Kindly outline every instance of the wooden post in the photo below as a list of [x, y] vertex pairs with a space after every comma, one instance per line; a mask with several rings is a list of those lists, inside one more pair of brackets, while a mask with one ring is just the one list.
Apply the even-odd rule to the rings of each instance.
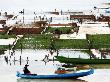
[[34, 24], [35, 22], [35, 16], [34, 18]]
[[62, 9], [61, 11], [61, 15], [63, 15]]
[[54, 64], [54, 60], [55, 60], [53, 56], [53, 62]]
[[34, 51], [36, 48], [36, 41], [35, 44]]
[[92, 59], [91, 53], [90, 55], [90, 59]]
[[11, 63], [10, 61], [10, 65], [11, 67]]
[[34, 16], [35, 14], [34, 18], [34, 22], [35, 24], [36, 17], [36, 13], [34, 11]]
[[10, 51], [11, 45], [9, 43], [9, 54], [10, 56]]
[[27, 60], [27, 65], [29, 60], [28, 59], [28, 56], [26, 62]]
[[11, 60], [11, 56], [10, 54], [10, 58]]
[[24, 23], [24, 14], [23, 16], [23, 25]]
[[6, 62], [8, 65], [8, 56], [4, 56]]
[[14, 66], [15, 64], [15, 56], [14, 58]]
[[23, 25], [24, 23], [24, 8], [23, 10]]
[[15, 55], [15, 50], [13, 50], [13, 55]]
[[20, 43], [21, 45], [21, 55], [22, 53], [22, 43]]
[[21, 55], [20, 57], [20, 66], [21, 64]]

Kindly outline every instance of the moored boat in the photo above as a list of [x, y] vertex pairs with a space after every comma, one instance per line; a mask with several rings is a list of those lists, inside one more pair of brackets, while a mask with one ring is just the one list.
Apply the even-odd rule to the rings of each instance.
[[69, 58], [61, 56], [55, 56], [57, 60], [61, 63], [74, 64], [72, 65], [83, 64], [110, 64], [110, 59], [88, 59], [74, 58]]

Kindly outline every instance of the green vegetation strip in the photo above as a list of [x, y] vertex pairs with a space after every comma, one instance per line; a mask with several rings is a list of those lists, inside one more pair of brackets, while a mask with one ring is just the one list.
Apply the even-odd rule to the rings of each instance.
[[40, 35], [26, 35], [22, 38], [19, 40], [18, 41], [16, 45], [17, 50], [18, 49], [22, 48], [25, 49], [31, 49], [29, 48], [33, 49], [37, 49], [35, 48], [40, 49], [44, 49], [49, 48], [49, 47], [51, 40], [52, 35], [46, 35], [42, 34], [44, 35], [38, 34]]
[[92, 48], [98, 48], [96, 49], [105, 48], [110, 48], [110, 34], [100, 34], [96, 35], [89, 35], [88, 38], [91, 42]]
[[66, 34], [67, 32], [67, 34], [71, 31], [72, 27], [63, 27], [55, 28], [49, 27], [46, 31], [47, 33], [51, 32], [49, 33], [54, 33], [55, 31], [59, 31], [63, 34]]
[[11, 35], [3, 34], [5, 35], [0, 35], [0, 39], [5, 39], [12, 38], [16, 38], [16, 36], [15, 35]]
[[[57, 39], [52, 37], [55, 35], [49, 34], [41, 34], [37, 35], [26, 35], [21, 39], [20, 39], [16, 45], [16, 48], [21, 48], [21, 46], [22, 44], [22, 48], [27, 49], [25, 48], [29, 48], [34, 49], [32, 48], [39, 49], [46, 49], [50, 47], [52, 45], [55, 47], [53, 48], [60, 49], [88, 49], [91, 44], [91, 46], [90, 48], [100, 49], [103, 48], [108, 48], [106, 49], [110, 48], [110, 43], [109, 39], [110, 41], [110, 37], [109, 33], [108, 35], [88, 35], [88, 40], [90, 40], [90, 42], [92, 43], [88, 44], [87, 40], [83, 39]], [[53, 39], [53, 43], [52, 41]]]
[[[16, 45], [16, 49], [21, 49], [19, 48], [28, 49], [47, 49], [51, 47], [53, 45], [54, 48], [59, 49], [88, 49], [90, 44], [91, 46], [91, 48], [99, 49], [104, 48], [109, 49], [110, 47], [110, 40], [109, 42], [110, 38], [110, 34], [106, 34], [94, 35], [88, 35], [87, 39], [91, 41], [90, 42], [92, 43], [88, 44], [87, 40], [83, 39], [57, 39], [52, 37], [55, 35], [49, 34], [40, 34], [36, 35], [26, 35], [22, 38], [19, 40], [18, 41]], [[15, 38], [15, 35], [0, 35], [1, 40], [2, 39]], [[1, 44], [0, 49], [9, 49], [9, 47], [7, 46], [2, 45]], [[52, 41], [53, 39], [53, 43]]]
[[27, 35], [25, 36], [17, 42], [16, 47], [17, 48], [21, 48], [21, 46], [24, 50], [25, 48], [29, 49], [27, 48], [35, 49], [33, 48], [37, 49], [35, 48], [40, 49], [47, 49], [51, 47], [54, 47], [56, 49], [71, 49], [69, 48], [73, 49], [71, 48], [75, 49], [74, 48], [80, 49], [84, 48], [83, 49], [87, 48], [86, 49], [88, 48], [87, 41], [88, 40], [67, 40], [52, 38], [54, 36], [50, 34], [47, 35], [43, 34], [41, 35]]
[[76, 39], [78, 40], [74, 39], [73, 40], [71, 39], [57, 39], [55, 42], [56, 47], [60, 49], [88, 49], [88, 47], [87, 40], [86, 40], [80, 39], [82, 40]]

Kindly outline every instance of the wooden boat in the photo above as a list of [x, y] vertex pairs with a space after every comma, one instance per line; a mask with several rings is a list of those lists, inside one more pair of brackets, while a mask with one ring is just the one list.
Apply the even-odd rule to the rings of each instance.
[[110, 64], [110, 59], [88, 59], [74, 58], [69, 58], [61, 56], [56, 56], [56, 59], [61, 63], [74, 64], [72, 65], [83, 64]]
[[66, 74], [58, 74], [48, 75], [44, 75], [30, 74], [21, 74], [21, 73], [17, 71], [17, 75], [15, 76], [28, 79], [70, 79], [68, 78], [73, 79], [75, 79], [76, 78], [85, 76], [90, 75], [94, 73], [94, 69], [90, 69], [85, 71], [79, 72], [81, 71], [78, 72]]

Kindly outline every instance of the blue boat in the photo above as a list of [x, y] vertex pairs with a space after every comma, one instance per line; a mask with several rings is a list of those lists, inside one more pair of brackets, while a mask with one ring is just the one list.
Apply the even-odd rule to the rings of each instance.
[[76, 79], [76, 78], [90, 75], [94, 73], [94, 69], [89, 69], [89, 70], [81, 72], [78, 72], [66, 74], [58, 74], [48, 75], [44, 75], [30, 74], [21, 74], [21, 73], [17, 71], [17, 75], [15, 76], [28, 79]]

